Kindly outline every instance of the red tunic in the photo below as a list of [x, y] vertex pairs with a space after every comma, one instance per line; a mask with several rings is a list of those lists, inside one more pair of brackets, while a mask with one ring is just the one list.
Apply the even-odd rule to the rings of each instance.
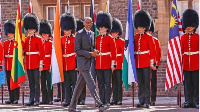
[[181, 48], [183, 57], [182, 61], [183, 59], [183, 70], [190, 71], [200, 70], [199, 69], [199, 35], [195, 33], [190, 36], [187, 34], [182, 35], [181, 38]]
[[141, 35], [141, 39], [139, 34], [136, 34], [134, 37], [134, 44], [135, 58], [135, 62], [136, 68], [141, 68], [150, 67], [150, 61], [151, 59], [155, 59], [155, 46], [153, 41], [153, 37], [151, 35], [144, 33], [145, 34]]
[[119, 38], [115, 39], [117, 53], [116, 62], [117, 67], [116, 65], [116, 71], [118, 69], [122, 69], [123, 60], [124, 54], [124, 48], [125, 42], [122, 38]]
[[0, 41], [0, 66], [3, 66], [3, 61], [4, 57], [3, 46], [1, 40]]
[[154, 61], [156, 64], [156, 66], [159, 66], [161, 58], [161, 47], [158, 39], [154, 37], [153, 38], [155, 46], [155, 48], [156, 56]]
[[96, 59], [96, 64], [95, 68], [98, 69], [110, 69], [111, 67], [111, 62], [116, 60], [116, 48], [114, 39], [111, 36], [107, 35], [103, 36], [99, 35], [98, 37], [97, 35], [96, 42], [96, 49], [100, 52], [100, 56], [97, 56]]
[[40, 61], [43, 61], [44, 59], [44, 48], [42, 43], [42, 39], [38, 36], [34, 35], [34, 36], [29, 37], [31, 36], [26, 37], [25, 42], [24, 48], [26, 59], [26, 69], [36, 69], [40, 67]]
[[11, 71], [12, 67], [13, 54], [14, 46], [15, 41], [13, 40], [6, 40], [4, 43], [4, 52], [5, 66], [5, 70], [7, 71]]
[[42, 63], [44, 63], [44, 67], [43, 70], [50, 70], [51, 62], [52, 46], [52, 44], [51, 40], [47, 39], [49, 40], [44, 41], [43, 45], [45, 54], [44, 62]]
[[70, 37], [63, 36], [61, 40], [62, 42], [62, 46], [63, 62], [63, 68], [64, 66], [63, 70], [65, 71], [74, 70], [76, 66], [76, 54], [74, 49], [75, 43], [75, 38], [72, 34]]

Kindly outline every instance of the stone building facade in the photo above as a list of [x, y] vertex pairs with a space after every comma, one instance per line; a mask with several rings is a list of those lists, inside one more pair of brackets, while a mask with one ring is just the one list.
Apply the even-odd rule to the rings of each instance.
[[[142, 9], [143, 9], [147, 10], [155, 21], [156, 27], [155, 31], [154, 36], [158, 37], [159, 40], [161, 45], [162, 51], [161, 63], [157, 74], [157, 81], [158, 79], [157, 86], [158, 90], [157, 95], [160, 96], [177, 96], [177, 90], [173, 88], [169, 89], [170, 90], [165, 91], [165, 83], [167, 51], [167, 45], [169, 33], [169, 22], [170, 18], [171, 0], [141, 0], [142, 2]], [[53, 21], [56, 3], [56, 0], [32, 0], [33, 10], [34, 13], [38, 16], [40, 20], [43, 19], [47, 19], [53, 26]], [[122, 38], [124, 38], [125, 34], [125, 30], [128, 6], [128, 0], [110, 0], [110, 12], [112, 16], [117, 18], [121, 20], [123, 25], [124, 30], [123, 33]], [[17, 8], [17, 4], [18, 0], [0, 0], [1, 9], [1, 14], [2, 26], [7, 19], [11, 19], [15, 20], [16, 16]], [[74, 14], [76, 18], [84, 18], [85, 16], [89, 16], [90, 2], [92, 0], [69, 0], [70, 4], [70, 11]], [[178, 0], [178, 8], [181, 15], [185, 9], [190, 8], [194, 9], [198, 11], [199, 11], [199, 0]], [[106, 6], [106, 1], [108, 0], [94, 0], [95, 2], [95, 9], [96, 11], [105, 10]], [[29, 0], [22, 0], [22, 6], [23, 14], [25, 15], [28, 11]], [[61, 2], [61, 13], [62, 13], [66, 12], [67, 4], [67, 0], [60, 0]], [[25, 95], [28, 96], [29, 94], [28, 80], [25, 80], [27, 81], [23, 84], [25, 92]], [[123, 96], [132, 96], [132, 88], [131, 88], [127, 91], [126, 92], [124, 89]], [[133, 15], [137, 8], [137, 0], [133, 0]], [[137, 84], [134, 84], [134, 96], [137, 96]], [[6, 83], [4, 86], [4, 95], [8, 95]], [[2, 29], [2, 40], [4, 41], [6, 38], [3, 31], [3, 27]], [[54, 86], [54, 96], [56, 96], [56, 86]], [[183, 91], [183, 84], [182, 87], [182, 95], [184, 94]], [[90, 95], [88, 90], [87, 92], [89, 96]]]

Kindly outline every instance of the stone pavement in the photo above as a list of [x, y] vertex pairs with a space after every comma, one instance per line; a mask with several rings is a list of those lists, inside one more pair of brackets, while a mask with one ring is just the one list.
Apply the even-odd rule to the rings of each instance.
[[[176, 97], [158, 97], [157, 99], [156, 106], [151, 106], [149, 109], [139, 108], [132, 107], [132, 98], [130, 97], [124, 97], [123, 100], [123, 105], [119, 106], [120, 105], [110, 106], [110, 108], [105, 112], [199, 112], [199, 110], [197, 109], [192, 108], [186, 109], [179, 108], [176, 104]], [[60, 102], [58, 103], [54, 103], [54, 105], [41, 105], [37, 107], [30, 107], [22, 106], [22, 101], [20, 100], [18, 105], [10, 105], [0, 104], [0, 112], [13, 112], [17, 111], [22, 112], [20, 111], [39, 112], [60, 112], [67, 111], [67, 108], [62, 107]], [[77, 109], [82, 111], [80, 112], [98, 112], [98, 108], [95, 108], [94, 105], [94, 101], [92, 97], [87, 97], [86, 100], [86, 105], [79, 105], [78, 104]], [[135, 103], [138, 103], [138, 99], [139, 98], [135, 97]], [[25, 98], [25, 102], [28, 102], [28, 98]], [[184, 98], [182, 98], [182, 103], [184, 100]], [[5, 97], [4, 101], [4, 103], [6, 99]], [[1, 103], [1, 98], [0, 101]]]

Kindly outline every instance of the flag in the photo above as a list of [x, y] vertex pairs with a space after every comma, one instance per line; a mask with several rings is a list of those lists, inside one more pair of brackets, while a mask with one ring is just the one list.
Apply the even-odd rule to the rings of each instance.
[[4, 84], [5, 84], [5, 73], [4, 66], [2, 66], [2, 71], [0, 71], [0, 86]]
[[179, 32], [180, 36], [184, 34], [183, 32], [181, 19], [179, 13], [179, 11], [177, 11], [178, 13], [178, 20], [179, 28]]
[[99, 33], [98, 33], [96, 25], [96, 13], [94, 7], [94, 0], [91, 0], [90, 13], [90, 17], [91, 17], [93, 21], [93, 25], [91, 29], [95, 34], [95, 39], [97, 37]]
[[109, 4], [110, 4], [109, 0], [107, 0], [106, 5], [106, 11], [109, 12], [109, 7], [110, 9]]
[[67, 7], [67, 13], [70, 13], [70, 5], [69, 0], [68, 0]]
[[20, 83], [25, 82], [25, 72], [23, 58], [22, 39], [21, 41], [22, 37], [21, 16], [21, 0], [19, 0], [17, 14], [16, 20], [15, 33], [15, 41], [18, 43], [15, 43], [15, 45], [13, 53], [12, 67], [11, 71], [10, 88], [12, 90], [16, 88], [18, 88]]
[[132, 9], [132, 0], [129, 0], [128, 3], [128, 8], [127, 19], [126, 28], [125, 43], [124, 58], [123, 62], [122, 79], [124, 85], [126, 90], [130, 89], [129, 88], [132, 84], [132, 82], [136, 82], [137, 80], [136, 70], [135, 66], [134, 53], [134, 31], [133, 26]]
[[141, 0], [138, 0], [137, 3], [137, 10], [141, 10]]
[[181, 61], [182, 60], [181, 49], [180, 39], [179, 28], [178, 12], [177, 7], [177, 1], [175, 0], [173, 0], [172, 3], [171, 17], [170, 21], [169, 38], [168, 45], [167, 60], [166, 73], [165, 86], [165, 90], [167, 90], [177, 84], [181, 83], [183, 80]]
[[52, 64], [52, 85], [56, 83], [63, 82], [64, 80], [63, 70], [62, 55], [61, 39], [60, 19], [60, 0], [57, 0], [56, 11], [54, 22], [54, 34], [52, 46], [52, 56], [51, 60]]
[[30, 0], [29, 5], [29, 13], [32, 13], [33, 9], [32, 8], [32, 4]]

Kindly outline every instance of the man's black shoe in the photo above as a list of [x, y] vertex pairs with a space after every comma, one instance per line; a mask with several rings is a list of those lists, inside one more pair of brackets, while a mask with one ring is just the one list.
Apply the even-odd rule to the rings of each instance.
[[40, 102], [40, 104], [48, 104], [48, 102], [47, 101], [44, 101]]
[[39, 102], [35, 102], [34, 105], [35, 106], [39, 106]]
[[49, 101], [48, 103], [49, 105], [53, 105], [53, 101]]
[[62, 100], [59, 98], [55, 99], [54, 98], [54, 102], [60, 102]]
[[103, 111], [108, 109], [110, 107], [106, 105], [102, 105], [100, 106], [99, 107], [99, 112], [103, 112]]
[[150, 105], [151, 106], [155, 106], [155, 102], [151, 102]]
[[84, 100], [79, 101], [79, 104], [77, 105], [85, 105], [85, 104]]
[[194, 106], [185, 102], [182, 104], [182, 108], [192, 108]]
[[12, 102], [14, 103], [12, 104], [18, 104], [18, 100], [16, 100]]
[[149, 108], [149, 105], [148, 104], [144, 104], [143, 107], [144, 108]]
[[117, 101], [113, 101], [109, 104], [112, 105], [117, 105]]
[[26, 106], [30, 106], [34, 105], [34, 102], [30, 102], [29, 100], [29, 102], [24, 105]]
[[118, 105], [122, 105], [122, 101], [118, 101], [117, 104]]
[[66, 102], [61, 105], [64, 107], [66, 107], [70, 105], [70, 103], [66, 103]]
[[139, 103], [135, 105], [137, 108], [142, 108], [144, 104]]
[[5, 101], [5, 104], [12, 104], [14, 102], [11, 100], [7, 100], [9, 101]]

